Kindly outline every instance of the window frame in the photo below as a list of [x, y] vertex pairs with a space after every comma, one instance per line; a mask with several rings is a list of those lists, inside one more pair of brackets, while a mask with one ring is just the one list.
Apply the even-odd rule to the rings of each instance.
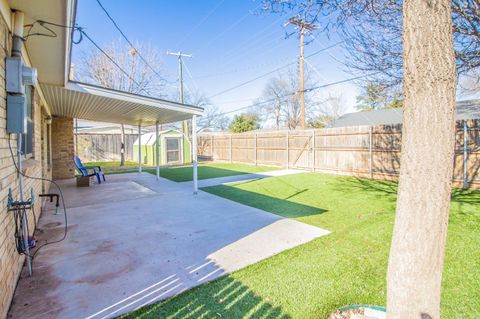
[[[164, 139], [164, 156], [165, 164], [175, 164], [182, 163], [183, 161], [183, 138], [180, 136], [166, 136]], [[168, 149], [168, 140], [176, 140], [178, 141], [177, 145], [178, 145], [177, 149], [171, 150]], [[175, 161], [169, 161], [168, 158], [168, 154], [171, 153], [178, 153], [178, 159]]]
[[27, 133], [22, 135], [22, 142], [21, 149], [22, 155], [24, 159], [28, 159], [33, 158], [34, 150], [34, 88], [31, 86], [25, 86], [25, 100], [26, 106], [27, 128]]

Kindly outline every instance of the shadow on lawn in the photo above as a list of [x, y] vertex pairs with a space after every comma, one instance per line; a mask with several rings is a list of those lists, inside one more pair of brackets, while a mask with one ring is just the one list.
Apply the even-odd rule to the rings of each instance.
[[253, 207], [275, 214], [285, 217], [292, 218], [308, 216], [322, 214], [328, 210], [302, 204], [292, 201], [297, 196], [309, 190], [307, 189], [296, 190], [296, 192], [287, 196], [284, 198], [277, 198], [245, 190], [235, 187], [236, 184], [231, 186], [227, 185], [220, 185], [202, 188], [203, 191], [235, 201], [245, 205]]
[[347, 177], [345, 178], [339, 178], [336, 187], [347, 193], [350, 192], [366, 192], [370, 195], [386, 197], [391, 201], [396, 201], [398, 182], [389, 180], [373, 180], [364, 178], [354, 177]]
[[147, 306], [129, 314], [121, 318], [197, 318], [201, 317], [210, 318], [245, 318], [243, 317], [256, 318], [291, 319], [289, 315], [284, 313], [280, 307], [274, 306], [267, 301], [258, 296], [245, 285], [238, 281], [226, 276], [204, 286], [190, 290], [178, 296], [157, 304]]
[[[397, 201], [397, 196], [398, 182], [389, 180], [374, 180], [363, 178], [345, 178], [341, 183], [343, 190], [348, 192], [357, 190], [364, 191], [377, 196], [387, 196], [392, 201]], [[459, 213], [463, 213], [463, 204], [474, 205], [480, 204], [480, 191], [478, 190], [463, 189], [457, 188], [452, 188], [451, 195], [451, 201], [460, 205]]]

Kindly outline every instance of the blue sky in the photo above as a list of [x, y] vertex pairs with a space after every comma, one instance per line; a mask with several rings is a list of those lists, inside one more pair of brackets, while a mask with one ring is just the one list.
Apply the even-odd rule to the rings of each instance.
[[[296, 60], [299, 53], [297, 36], [292, 36], [285, 40], [285, 30], [283, 26], [289, 17], [271, 14], [257, 13], [261, 1], [245, 0], [197, 0], [153, 1], [101, 0], [104, 6], [131, 40], [147, 43], [162, 53], [161, 69], [173, 86], [167, 87], [169, 95], [174, 95], [177, 77], [177, 61], [174, 57], [163, 54], [169, 51], [180, 51], [193, 54], [193, 58], [185, 60], [192, 79], [185, 69], [184, 80], [188, 89], [201, 91], [208, 97]], [[78, 2], [77, 22], [100, 46], [105, 47], [121, 37], [101, 9], [95, 0], [83, 0]], [[337, 61], [343, 58], [342, 47], [336, 46], [309, 59], [306, 68], [319, 85], [348, 78], [352, 75], [343, 71], [343, 65]], [[265, 85], [272, 75], [210, 99], [223, 111], [230, 111], [249, 104], [260, 96]], [[330, 93], [342, 95], [347, 106], [346, 111], [352, 111], [356, 96], [359, 92], [353, 82], [324, 89], [321, 93], [326, 95]], [[316, 39], [307, 45], [305, 51], [306, 55], [338, 42], [338, 39], [328, 39], [323, 35], [315, 35]], [[84, 41], [79, 45], [74, 45], [73, 64], [80, 63], [79, 56], [83, 50], [92, 50]], [[290, 26], [287, 31], [293, 30]]]

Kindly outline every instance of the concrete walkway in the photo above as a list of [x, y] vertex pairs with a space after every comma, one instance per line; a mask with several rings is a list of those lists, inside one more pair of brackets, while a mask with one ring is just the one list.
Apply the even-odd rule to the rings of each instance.
[[[34, 275], [30, 278], [22, 273], [9, 314], [9, 318], [107, 318], [114, 317], [150, 303], [156, 302], [208, 281], [319, 237], [325, 235], [328, 231], [233, 202], [201, 191], [196, 196], [192, 195], [191, 185], [176, 183], [163, 179], [156, 181], [154, 175], [146, 174], [124, 174], [107, 176], [107, 183], [86, 188], [77, 188], [72, 181], [62, 182], [68, 209], [68, 237], [64, 242], [44, 247], [34, 260]], [[54, 215], [52, 210], [43, 212], [38, 227], [39, 242], [61, 238], [63, 231], [63, 214]]]
[[[257, 173], [247, 174], [230, 176], [201, 180], [198, 181], [198, 187], [207, 187], [217, 185], [232, 183], [243, 181], [247, 181], [261, 179], [270, 177], [274, 177], [290, 175], [294, 174], [305, 173], [305, 171], [296, 170], [292, 169], [287, 169], [283, 170], [279, 170]], [[181, 184], [190, 184], [193, 182], [185, 182]]]

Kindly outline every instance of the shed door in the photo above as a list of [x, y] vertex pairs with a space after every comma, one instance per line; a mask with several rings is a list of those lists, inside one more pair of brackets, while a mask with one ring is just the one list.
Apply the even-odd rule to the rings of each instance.
[[180, 150], [181, 143], [181, 139], [176, 137], [167, 137], [165, 138], [166, 142], [166, 154], [167, 164], [173, 163], [177, 163], [181, 161], [181, 152], [180, 154], [181, 148]]

